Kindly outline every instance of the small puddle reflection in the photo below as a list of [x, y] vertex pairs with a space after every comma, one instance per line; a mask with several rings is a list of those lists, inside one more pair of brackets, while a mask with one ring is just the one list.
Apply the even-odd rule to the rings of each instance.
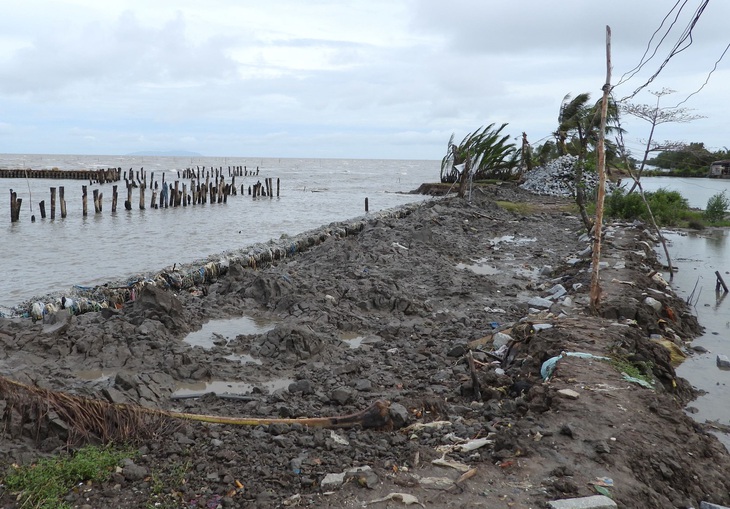
[[495, 275], [500, 273], [500, 269], [494, 266], [484, 263], [488, 260], [485, 258], [474, 260], [472, 264], [459, 263], [456, 266], [457, 269], [462, 270], [468, 269], [477, 274], [484, 275]]
[[78, 371], [74, 374], [78, 379], [95, 382], [102, 382], [107, 380], [116, 375], [116, 372], [112, 371], [107, 371], [100, 369], [93, 369], [91, 370], [84, 370]]
[[494, 238], [489, 241], [491, 246], [496, 246], [501, 243], [521, 243], [536, 242], [537, 238], [521, 237], [516, 237], [513, 235], [506, 235]]
[[231, 354], [224, 357], [226, 359], [233, 361], [237, 361], [243, 364], [251, 363], [254, 364], [261, 365], [263, 364], [261, 360], [257, 358], [251, 356], [247, 354]]
[[278, 389], [286, 388], [295, 381], [292, 379], [277, 379], [254, 384], [250, 383], [225, 381], [195, 382], [178, 382], [172, 396], [185, 396], [211, 393], [220, 394], [244, 394], [251, 393], [254, 387], [259, 387], [272, 392]]
[[359, 348], [362, 345], [368, 345], [380, 342], [383, 339], [376, 335], [362, 336], [356, 333], [353, 332], [349, 333], [341, 333], [340, 338], [343, 342], [347, 343], [350, 348], [355, 349]]
[[200, 330], [192, 332], [185, 337], [184, 341], [191, 346], [199, 346], [205, 349], [213, 348], [216, 343], [226, 343], [233, 339], [238, 335], [259, 334], [266, 332], [274, 328], [274, 323], [263, 319], [253, 319], [247, 316], [244, 316], [236, 318], [212, 320], [204, 324]]

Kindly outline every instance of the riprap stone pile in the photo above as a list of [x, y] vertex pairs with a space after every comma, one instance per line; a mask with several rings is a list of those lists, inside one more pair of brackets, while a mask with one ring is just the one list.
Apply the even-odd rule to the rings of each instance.
[[[520, 187], [536, 194], [566, 197], [571, 197], [575, 195], [575, 166], [578, 160], [577, 156], [565, 155], [554, 160], [525, 174], [525, 182]], [[586, 196], [591, 196], [598, 187], [598, 175], [590, 171], [584, 171], [583, 180], [585, 186]], [[615, 189], [616, 185], [607, 181], [606, 192], [610, 193]]]

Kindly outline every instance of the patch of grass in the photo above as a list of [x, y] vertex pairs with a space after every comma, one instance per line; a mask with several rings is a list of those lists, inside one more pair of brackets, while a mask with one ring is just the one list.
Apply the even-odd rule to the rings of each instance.
[[5, 477], [3, 482], [9, 491], [20, 493], [19, 499], [21, 507], [30, 507], [40, 509], [62, 509], [71, 508], [62, 499], [77, 484], [89, 481], [102, 482], [109, 479], [114, 468], [122, 459], [132, 456], [131, 450], [109, 447], [88, 446], [78, 450], [74, 455], [63, 455], [44, 459], [33, 465], [12, 468]]
[[182, 463], [167, 464], [162, 470], [151, 473], [151, 489], [150, 497], [147, 504], [147, 508], [166, 509], [173, 509], [184, 505], [184, 497], [179, 488], [187, 482], [186, 477], [192, 466], [192, 460], [188, 460]]
[[508, 211], [524, 215], [529, 215], [533, 213], [534, 207], [530, 204], [522, 202], [496, 201], [495, 203], [500, 207]]
[[644, 362], [634, 363], [622, 357], [612, 357], [609, 363], [620, 373], [624, 373], [632, 377], [645, 381], [650, 384], [654, 381], [652, 373], [652, 366], [650, 362]]

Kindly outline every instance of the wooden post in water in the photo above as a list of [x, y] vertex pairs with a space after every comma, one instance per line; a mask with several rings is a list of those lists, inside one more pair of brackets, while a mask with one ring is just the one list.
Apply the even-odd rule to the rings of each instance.
[[40, 212], [42, 220], [46, 218], [45, 204], [45, 201], [43, 200], [42, 199], [39, 203]]
[[365, 211], [366, 213], [369, 212], [369, 201], [367, 196], [365, 199]]
[[65, 191], [64, 186], [60, 186], [59, 189], [59, 195], [60, 209], [61, 217], [62, 219], [66, 218], [67, 214], [66, 203], [64, 193]]
[[51, 220], [55, 220], [56, 191], [56, 187], [51, 187], [50, 190], [50, 216]]
[[94, 188], [93, 193], [93, 199], [95, 214], [97, 214], [100, 212], [99, 205], [99, 190]]
[[175, 206], [176, 207], [180, 205], [179, 186], [179, 182], [177, 179], [174, 184], [174, 192], [173, 199], [174, 197], [173, 206]]
[[83, 184], [82, 189], [82, 213], [83, 217], [87, 217], [87, 186]]
[[182, 206], [185, 207], [187, 206], [187, 185], [188, 184], [184, 183], [182, 185], [182, 194], [183, 198], [182, 202]]
[[17, 194], [10, 188], [10, 196], [11, 218], [11, 223], [19, 221], [19, 216], [22, 203], [22, 199], [17, 198]]
[[277, 198], [279, 197], [280, 185], [280, 178], [277, 178], [276, 194]]
[[131, 210], [132, 208], [132, 181], [130, 180], [131, 181], [127, 181], [127, 200], [125, 200], [125, 209], [127, 210]]
[[206, 171], [205, 193], [204, 191], [203, 202], [205, 204], [207, 200], [210, 182], [210, 173]]
[[116, 212], [118, 196], [118, 187], [117, 185], [113, 185], [112, 206], [112, 212], [114, 213]]
[[720, 271], [715, 271], [715, 274], [717, 278], [716, 288], [716, 292], [719, 292], [721, 286], [723, 288], [724, 292], [724, 293], [728, 293], [728, 288], [719, 272]]
[[139, 209], [144, 211], [145, 207], [145, 192], [146, 182], [142, 182], [140, 186], [139, 191]]

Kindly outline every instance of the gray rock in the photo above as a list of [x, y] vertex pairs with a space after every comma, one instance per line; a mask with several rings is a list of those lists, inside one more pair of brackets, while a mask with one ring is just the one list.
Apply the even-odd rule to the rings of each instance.
[[288, 392], [293, 393], [312, 394], [314, 391], [309, 380], [300, 380], [290, 384], [288, 387]]
[[500, 348], [505, 345], [509, 344], [512, 340], [511, 336], [505, 333], [501, 332], [497, 332], [492, 336], [493, 347], [495, 350]]
[[727, 355], [722, 354], [718, 354], [717, 357], [717, 367], [721, 369], [730, 369], [730, 360]]
[[457, 344], [450, 349], [447, 354], [448, 357], [461, 357], [466, 354], [466, 345], [462, 344]]
[[122, 390], [129, 390], [133, 389], [139, 385], [139, 380], [137, 376], [133, 374], [129, 373], [122, 372], [118, 372], [115, 377], [114, 386]]
[[364, 392], [368, 392], [372, 390], [373, 386], [372, 382], [370, 380], [366, 379], [360, 379], [355, 382], [355, 388], [357, 391]]
[[345, 475], [346, 480], [352, 479], [356, 481], [358, 485], [370, 489], [375, 488], [380, 481], [378, 476], [371, 468], [366, 466], [367, 467], [359, 467], [355, 469], [348, 470]]
[[548, 502], [548, 506], [552, 509], [617, 509], [617, 504], [609, 498], [603, 495], [595, 495], [593, 496], [568, 499], [564, 499]]
[[529, 307], [548, 309], [552, 306], [553, 302], [547, 299], [539, 297], [532, 297], [528, 302]]
[[143, 466], [137, 465], [133, 462], [130, 459], [122, 469], [122, 474], [126, 480], [132, 482], [141, 480], [145, 478], [148, 474], [148, 469]]
[[334, 402], [338, 404], [343, 405], [347, 403], [352, 397], [352, 392], [348, 389], [344, 387], [341, 387], [334, 390], [330, 393], [330, 399]]
[[392, 403], [389, 408], [389, 415], [393, 424], [394, 429], [400, 429], [408, 423], [409, 419], [409, 414], [407, 410], [404, 406], [399, 403]]
[[651, 297], [646, 297], [643, 302], [644, 304], [649, 306], [658, 312], [661, 311], [662, 307], [662, 303], [659, 301]]
[[102, 393], [107, 400], [112, 403], [117, 404], [129, 403], [129, 401], [123, 393], [118, 390], [111, 387], [107, 387], [102, 389]]
[[344, 472], [342, 473], [327, 473], [320, 483], [321, 488], [326, 491], [340, 488], [344, 484], [345, 474]]
[[561, 284], [557, 284], [548, 290], [549, 298], [550, 299], [557, 299], [561, 297], [567, 293], [567, 291], [563, 285]]

